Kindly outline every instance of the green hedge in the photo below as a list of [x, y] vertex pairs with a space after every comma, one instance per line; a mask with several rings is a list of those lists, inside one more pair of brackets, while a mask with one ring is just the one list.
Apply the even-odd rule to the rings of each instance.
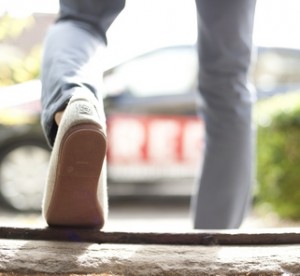
[[266, 204], [282, 218], [300, 219], [300, 92], [296, 93], [291, 93], [278, 96], [260, 102], [256, 104], [255, 114], [257, 125], [257, 180], [256, 199], [258, 204]]
[[28, 81], [39, 77], [40, 71], [40, 62], [42, 49], [42, 45], [35, 45], [28, 51], [17, 42], [17, 38], [24, 32], [35, 24], [37, 24], [34, 20], [33, 16], [23, 17], [21, 18], [13, 17], [6, 14], [1, 16], [0, 17], [0, 44], [1, 48], [0, 55], [0, 87]]

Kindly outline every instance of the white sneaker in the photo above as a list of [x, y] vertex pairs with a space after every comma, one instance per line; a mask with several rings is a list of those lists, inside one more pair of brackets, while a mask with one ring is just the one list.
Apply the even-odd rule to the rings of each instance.
[[48, 225], [55, 226], [92, 227], [102, 228], [106, 219], [108, 210], [105, 163], [106, 148], [107, 142], [104, 126], [106, 121], [98, 115], [103, 113], [97, 100], [89, 91], [85, 93], [75, 94], [70, 100], [63, 114], [58, 130], [50, 160], [47, 182], [43, 203], [43, 214]]

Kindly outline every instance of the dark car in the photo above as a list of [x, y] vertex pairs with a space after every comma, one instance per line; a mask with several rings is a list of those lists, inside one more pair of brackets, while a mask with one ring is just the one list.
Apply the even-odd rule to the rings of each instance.
[[[144, 193], [150, 194], [157, 190], [159, 194], [190, 194], [195, 177], [200, 167], [204, 143], [204, 123], [196, 113], [197, 108], [201, 109], [202, 101], [197, 91], [197, 57], [195, 45], [185, 45], [158, 49], [132, 59], [106, 71], [103, 81], [104, 100], [107, 118], [109, 144], [108, 145], [108, 179], [110, 195], [123, 195]], [[40, 125], [40, 98], [41, 84], [37, 80], [0, 89], [0, 194], [3, 203], [18, 210], [36, 210], [40, 209], [50, 151], [45, 141]], [[261, 98], [287, 90], [287, 86], [300, 87], [300, 74], [294, 74], [295, 68], [291, 73], [293, 78], [280, 78], [289, 71], [282, 69], [285, 65], [288, 69], [295, 59], [299, 59], [299, 51], [289, 49], [259, 48], [252, 76], [258, 89], [258, 97]], [[279, 68], [266, 66], [275, 60], [280, 64]]]

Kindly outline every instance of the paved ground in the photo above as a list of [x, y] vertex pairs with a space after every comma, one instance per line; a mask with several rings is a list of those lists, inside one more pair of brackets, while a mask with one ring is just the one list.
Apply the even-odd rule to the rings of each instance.
[[[138, 198], [140, 199], [112, 200], [110, 206], [110, 216], [104, 230], [111, 231], [165, 231], [169, 232], [178, 231], [188, 231], [192, 229], [191, 219], [189, 209], [189, 203], [188, 199], [174, 199], [166, 198], [156, 199]], [[32, 213], [22, 214], [14, 212], [9, 212], [2, 209], [0, 212], [0, 220], [2, 226], [40, 227], [45, 226], [43, 219], [39, 213]], [[255, 212], [252, 212], [247, 218], [242, 226], [243, 229], [254, 229], [274, 227], [300, 227], [300, 221], [298, 222], [285, 221], [281, 220], [273, 214], [269, 214], [264, 216], [259, 215]]]

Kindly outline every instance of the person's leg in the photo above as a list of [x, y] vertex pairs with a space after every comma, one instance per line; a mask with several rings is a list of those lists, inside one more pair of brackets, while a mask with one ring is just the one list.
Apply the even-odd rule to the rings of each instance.
[[100, 101], [96, 99], [98, 90], [98, 84], [101, 79], [101, 58], [99, 59], [98, 52], [104, 47], [106, 42], [105, 33], [107, 29], [124, 6], [124, 0], [60, 0], [61, 8], [59, 20], [50, 30], [46, 39], [42, 70], [42, 123], [46, 137], [49, 143], [53, 147], [50, 160], [43, 204], [43, 214], [49, 226], [60, 226], [103, 227], [107, 214], [107, 196], [105, 170], [106, 143], [105, 118], [101, 94]]
[[54, 120], [55, 113], [65, 108], [68, 101], [76, 89], [83, 88], [97, 96], [97, 90], [98, 84], [101, 79], [102, 69], [101, 64], [102, 60], [97, 56], [106, 43], [106, 38], [105, 34], [108, 28], [123, 8], [126, 0], [60, 0], [60, 13], [58, 21], [51, 27], [46, 37], [44, 47], [44, 52], [42, 64], [42, 125], [48, 141], [52, 147], [57, 131], [57, 125]]
[[194, 227], [200, 229], [221, 229], [236, 228], [240, 226], [250, 202], [251, 186], [253, 179], [253, 144], [251, 114], [253, 96], [247, 84], [248, 71], [251, 58], [253, 21], [255, 6], [255, 0], [228, 0], [224, 1], [214, 0], [196, 0], [199, 24], [198, 28], [199, 32], [199, 90], [205, 102], [205, 106], [203, 114], [206, 122], [206, 149], [203, 166], [196, 193], [192, 199], [192, 208], [194, 219]]

